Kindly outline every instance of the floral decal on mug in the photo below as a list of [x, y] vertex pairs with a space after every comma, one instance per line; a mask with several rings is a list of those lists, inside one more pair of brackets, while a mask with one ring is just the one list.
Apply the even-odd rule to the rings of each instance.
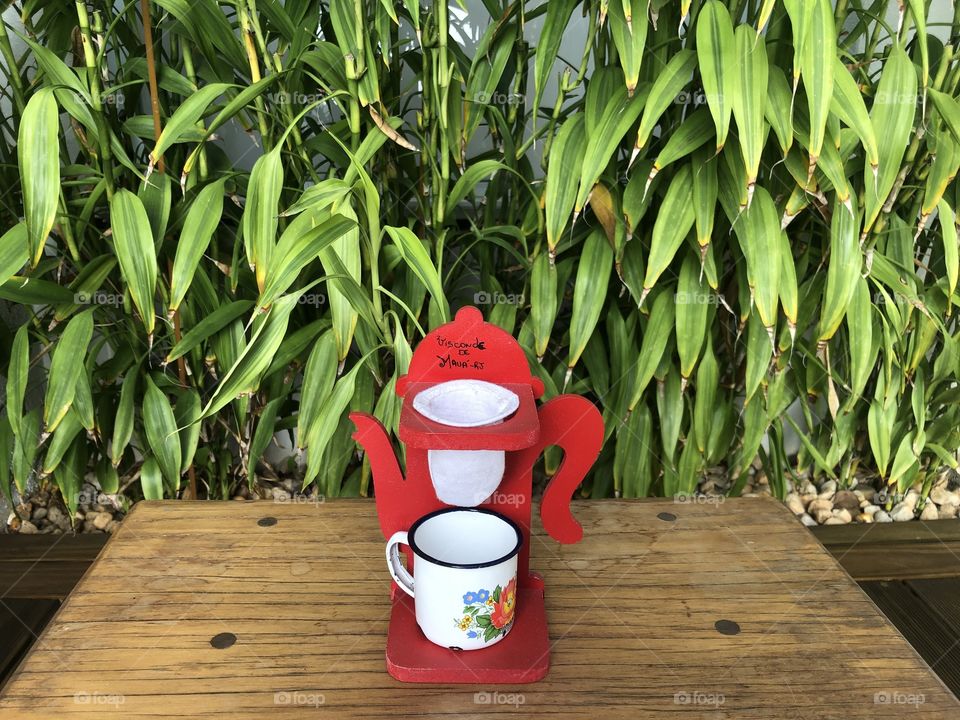
[[464, 631], [469, 639], [481, 637], [487, 642], [507, 633], [514, 620], [516, 601], [516, 578], [514, 577], [505, 587], [497, 586], [492, 592], [485, 589], [466, 592], [463, 596], [464, 607], [462, 617], [454, 619], [454, 623], [460, 630]]

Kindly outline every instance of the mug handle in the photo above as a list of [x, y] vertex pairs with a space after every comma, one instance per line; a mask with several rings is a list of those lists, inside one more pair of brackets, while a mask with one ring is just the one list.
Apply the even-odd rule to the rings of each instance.
[[404, 531], [398, 531], [392, 535], [387, 543], [386, 550], [386, 558], [389, 571], [393, 579], [402, 590], [412, 597], [414, 597], [414, 579], [404, 565], [400, 558], [399, 545], [408, 545], [408, 534]]

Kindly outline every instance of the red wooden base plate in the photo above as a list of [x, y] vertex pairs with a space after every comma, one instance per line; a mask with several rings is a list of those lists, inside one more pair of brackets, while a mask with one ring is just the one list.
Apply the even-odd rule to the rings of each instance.
[[543, 592], [537, 588], [519, 588], [515, 624], [507, 637], [489, 648], [467, 651], [456, 651], [438, 646], [426, 639], [416, 622], [413, 599], [401, 592], [395, 594], [387, 639], [386, 662], [389, 674], [402, 682], [458, 684], [517, 684], [534, 682], [545, 677], [549, 669], [550, 648]]

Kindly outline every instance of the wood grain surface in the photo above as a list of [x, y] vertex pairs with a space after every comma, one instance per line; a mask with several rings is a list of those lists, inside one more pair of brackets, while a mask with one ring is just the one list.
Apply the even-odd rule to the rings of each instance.
[[403, 685], [386, 674], [384, 649], [389, 610], [389, 583], [374, 503], [366, 500], [303, 504], [187, 502], [139, 503], [78, 585], [0, 696], [0, 718], [111, 718], [208, 717], [241, 718], [468, 718], [498, 713], [519, 718], [620, 719], [727, 718], [731, 720], [815, 718], [960, 718], [960, 704], [824, 549], [781, 504], [769, 499], [751, 498], [712, 504], [613, 501], [575, 502], [574, 513], [586, 529], [583, 542], [563, 547], [539, 534], [533, 538], [531, 567], [544, 574], [552, 650], [551, 674], [540, 683], [514, 687]]

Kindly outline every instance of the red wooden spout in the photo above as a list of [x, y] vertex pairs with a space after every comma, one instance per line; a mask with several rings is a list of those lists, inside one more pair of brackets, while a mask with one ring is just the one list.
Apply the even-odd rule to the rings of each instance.
[[[396, 454], [386, 430], [379, 420], [370, 414], [359, 412], [353, 412], [348, 416], [357, 428], [352, 437], [363, 447], [369, 458], [374, 479], [378, 511], [382, 508], [401, 507], [406, 504], [402, 499], [405, 492], [405, 483]], [[395, 522], [389, 522], [390, 527], [386, 526], [384, 513], [380, 512], [381, 529], [387, 537], [400, 528], [393, 526]]]

